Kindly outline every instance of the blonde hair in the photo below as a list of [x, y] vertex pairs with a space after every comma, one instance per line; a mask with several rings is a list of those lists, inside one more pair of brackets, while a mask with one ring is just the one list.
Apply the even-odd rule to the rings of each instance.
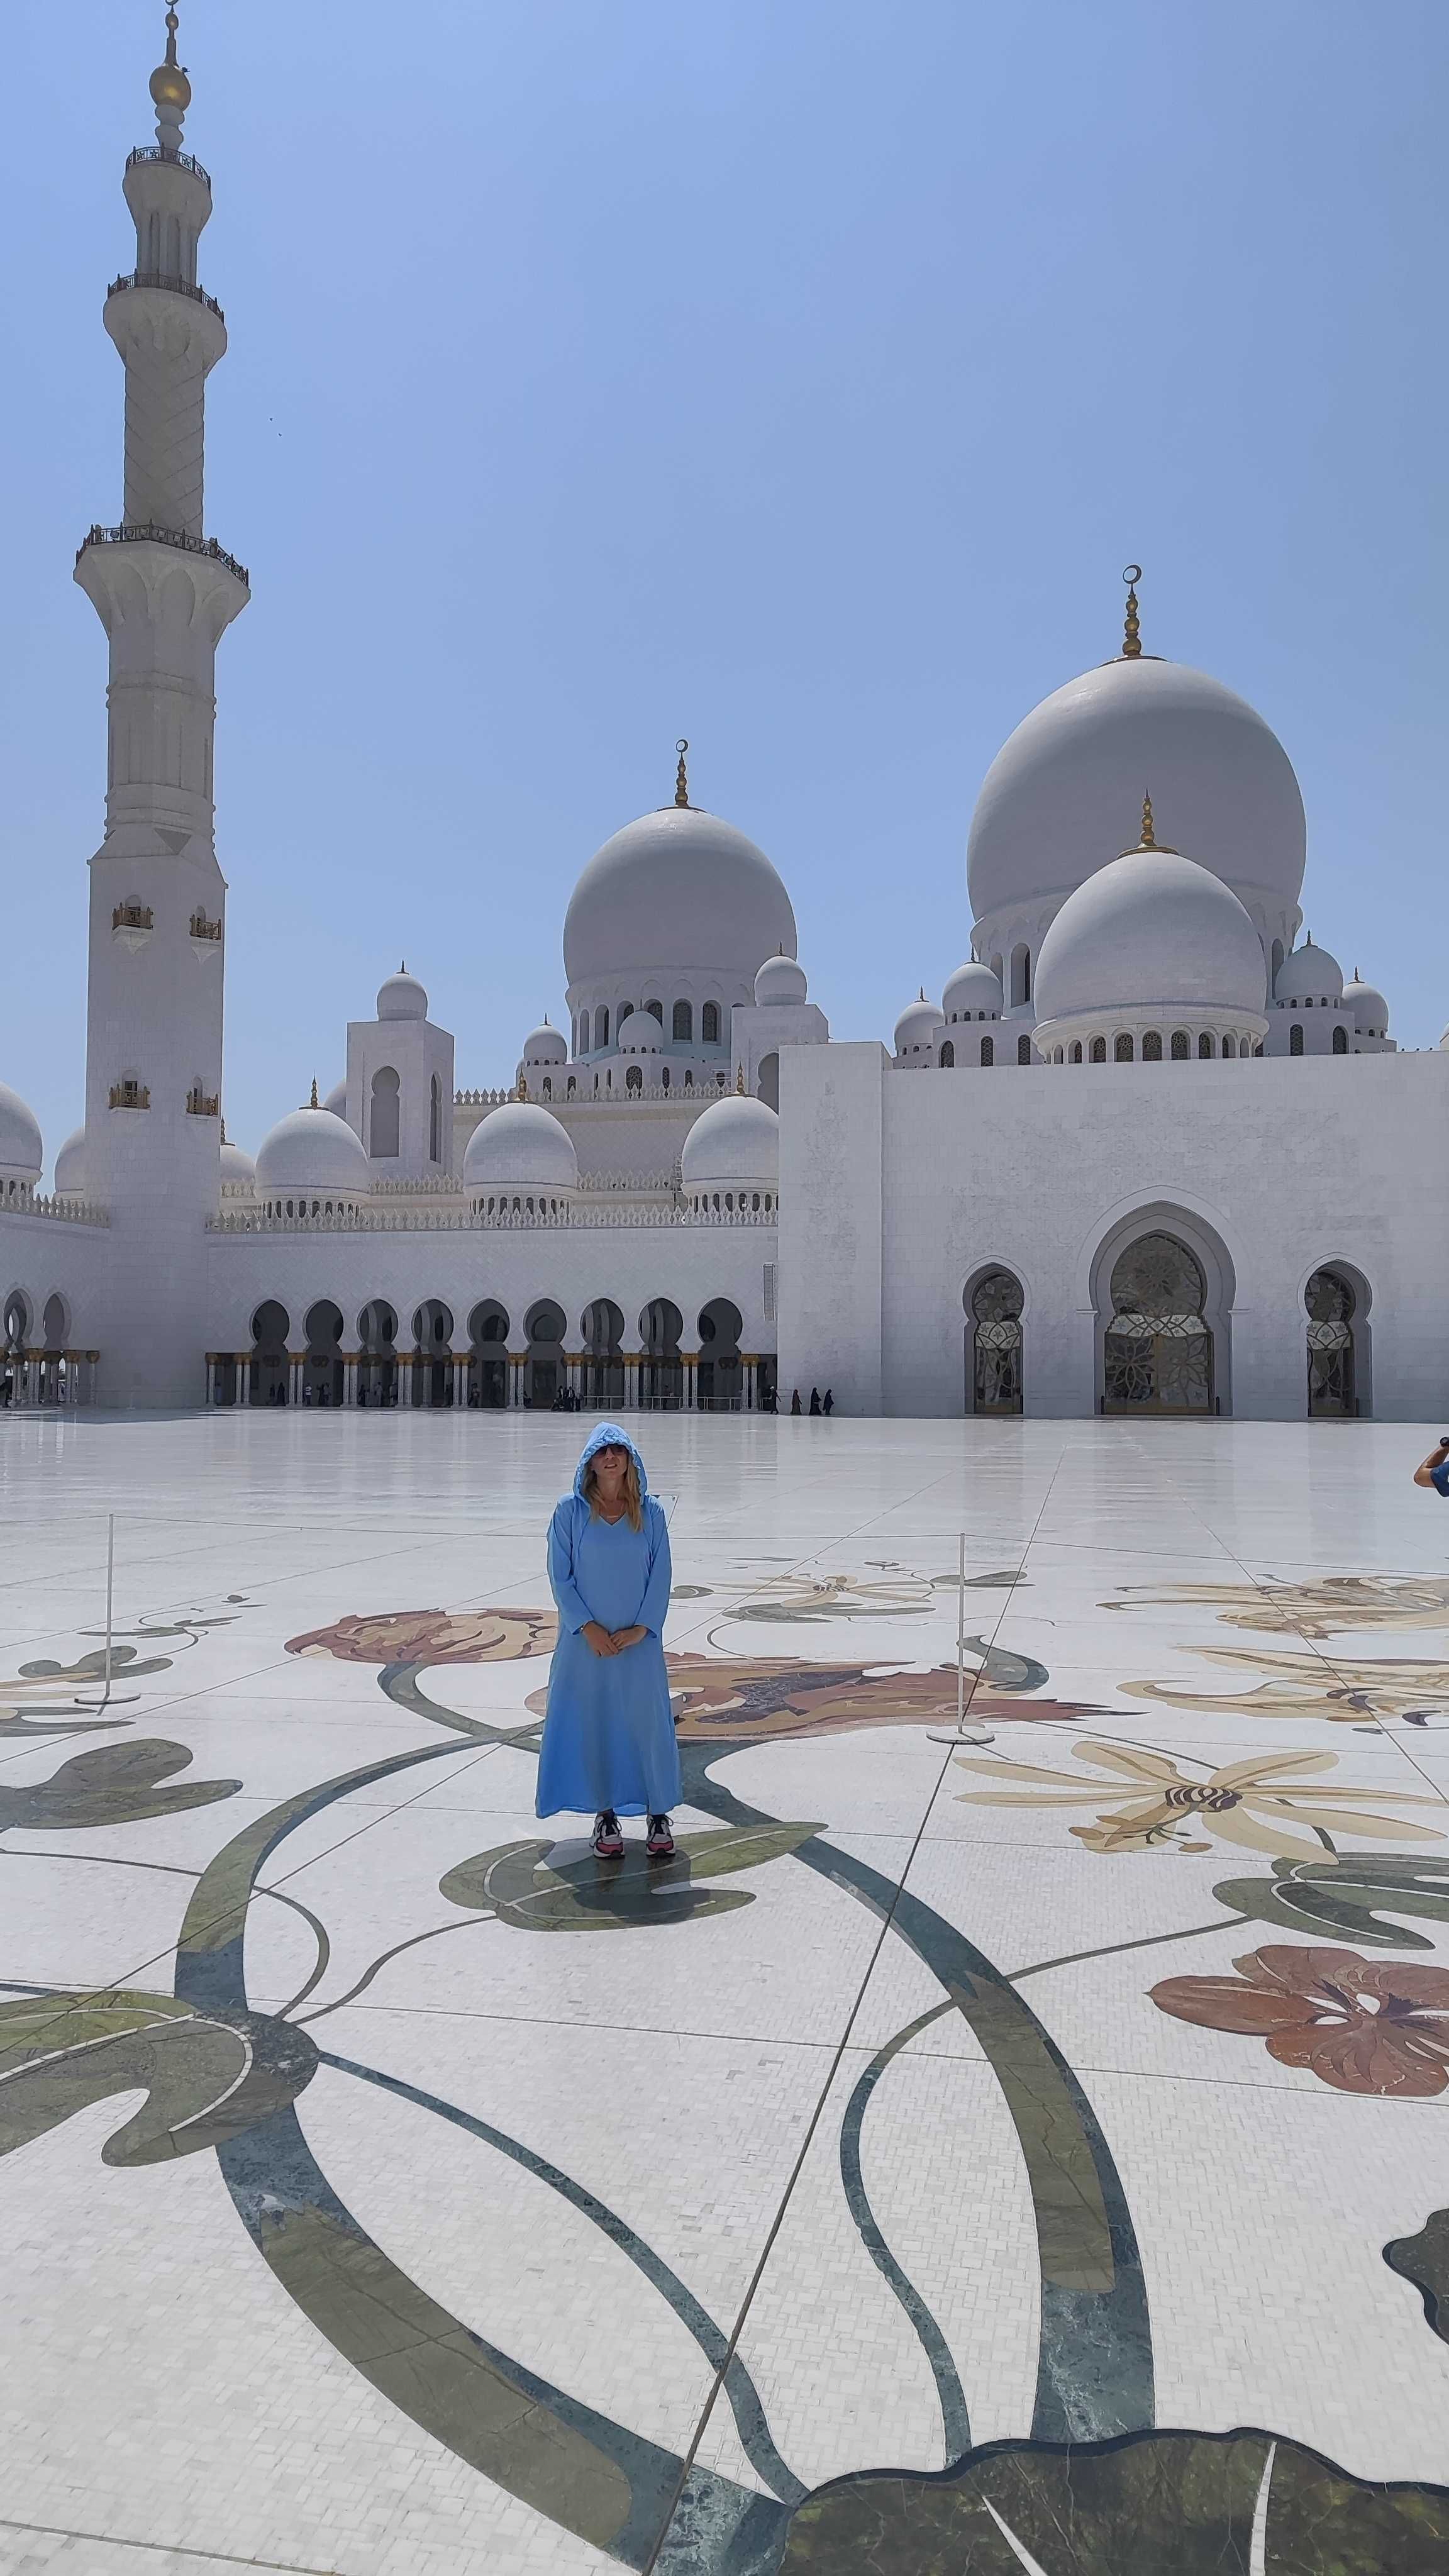
[[[642, 1501], [637, 1464], [632, 1453], [626, 1452], [626, 1463], [621, 1488], [626, 1516], [633, 1531], [640, 1532], [643, 1521]], [[596, 1476], [597, 1455], [590, 1462], [584, 1478], [584, 1494], [594, 1516], [599, 1516], [600, 1508]]]

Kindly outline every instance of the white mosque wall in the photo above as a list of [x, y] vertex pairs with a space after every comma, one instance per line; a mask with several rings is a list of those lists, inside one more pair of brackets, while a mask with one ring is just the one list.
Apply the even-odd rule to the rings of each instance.
[[1439, 1286], [1449, 1262], [1449, 1062], [1438, 1054], [946, 1071], [901, 1076], [872, 1048], [793, 1051], [786, 1061], [781, 1174], [780, 1383], [833, 1383], [837, 1410], [937, 1417], [966, 1410], [966, 1288], [987, 1267], [1009, 1268], [1023, 1286], [1024, 1411], [1044, 1417], [1088, 1417], [1099, 1408], [1101, 1339], [1113, 1259], [1139, 1233], [1162, 1227], [1189, 1242], [1206, 1276], [1220, 1409], [1251, 1419], [1301, 1419], [1306, 1411], [1306, 1282], [1320, 1265], [1345, 1266], [1360, 1288], [1358, 1377], [1364, 1410], [1386, 1419], [1434, 1419], [1449, 1406], [1449, 1342]]
[[582, 1313], [596, 1299], [610, 1298], [624, 1316], [620, 1347], [628, 1353], [642, 1347], [641, 1313], [652, 1300], [669, 1299], [680, 1312], [680, 1351], [699, 1350], [699, 1310], [714, 1298], [727, 1298], [740, 1310], [742, 1352], [774, 1351], [776, 1325], [766, 1317], [766, 1274], [777, 1261], [777, 1233], [772, 1225], [466, 1228], [432, 1233], [286, 1232], [209, 1236], [209, 1348], [236, 1353], [252, 1347], [252, 1317], [265, 1300], [275, 1300], [288, 1311], [290, 1349], [304, 1348], [307, 1311], [319, 1300], [331, 1300], [344, 1314], [343, 1349], [358, 1348], [358, 1316], [372, 1300], [385, 1300], [398, 1314], [398, 1343], [411, 1345], [413, 1313], [428, 1300], [439, 1300], [451, 1311], [453, 1351], [469, 1349], [469, 1316], [480, 1301], [496, 1300], [509, 1316], [508, 1349], [526, 1348], [528, 1314], [544, 1299], [558, 1304], [566, 1316], [568, 1349], [582, 1348]]
[[103, 1402], [107, 1394], [104, 1371], [111, 1354], [106, 1345], [107, 1305], [111, 1247], [106, 1223], [52, 1215], [42, 1209], [0, 1209], [0, 1315], [17, 1292], [24, 1301], [28, 1317], [29, 1348], [40, 1349], [46, 1308], [53, 1297], [59, 1297], [65, 1310], [66, 1332], [60, 1347], [72, 1350], [103, 1349], [102, 1372], [96, 1391]]

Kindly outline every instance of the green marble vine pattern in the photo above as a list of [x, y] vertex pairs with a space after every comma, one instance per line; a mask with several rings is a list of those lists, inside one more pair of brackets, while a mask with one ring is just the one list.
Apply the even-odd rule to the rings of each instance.
[[[662, 1871], [545, 1865], [547, 1842], [512, 1845], [455, 1865], [440, 1884], [447, 1902], [527, 1934], [613, 1929], [651, 1932], [756, 1901], [753, 1887], [713, 1886], [780, 1861], [808, 1868], [870, 1911], [926, 1965], [979, 2043], [1015, 2125], [1035, 2211], [1042, 2294], [1038, 2388], [1030, 2439], [971, 2448], [966, 2399], [937, 2321], [887, 2245], [864, 2191], [858, 2139], [873, 2090], [916, 2024], [881, 2051], [846, 2107], [839, 2150], [847, 2201], [873, 2261], [920, 2341], [937, 2385], [948, 2468], [932, 2474], [869, 2465], [810, 2494], [780, 2455], [734, 2342], [647, 2244], [572, 2177], [452, 2104], [319, 2049], [292, 2013], [326, 1971], [327, 1932], [311, 1915], [318, 1965], [286, 2014], [253, 2014], [245, 1991], [243, 1941], [260, 1869], [289, 1834], [341, 1796], [456, 1751], [456, 1738], [536, 1747], [538, 1725], [497, 1729], [448, 1708], [420, 1687], [428, 1665], [545, 1653], [551, 1640], [541, 1613], [422, 1613], [347, 1620], [293, 1644], [371, 1664], [387, 1697], [446, 1736], [311, 1786], [247, 1825], [200, 1874], [183, 1915], [173, 1996], [132, 1989], [65, 1995], [13, 1986], [0, 2011], [0, 2155], [35, 2139], [91, 2101], [140, 2090], [146, 2098], [101, 2150], [120, 2167], [212, 2150], [257, 2252], [317, 2330], [400, 2412], [507, 2492], [645, 2576], [1126, 2576], [1436, 2576], [1449, 2567], [1449, 2489], [1365, 2482], [1270, 2431], [1200, 2432], [1154, 2427], [1152, 2342], [1142, 2267], [1122, 2181], [1082, 2084], [1011, 1981], [933, 1909], [830, 1842], [827, 1830], [748, 1807], [713, 1776], [714, 1766], [766, 1732], [809, 1732], [802, 1707], [840, 1724], [922, 1722], [934, 1683], [898, 1678], [899, 1710], [864, 1667], [715, 1663], [695, 1740], [683, 1742], [688, 1802], [715, 1820]], [[642, 2438], [507, 2356], [410, 2280], [344, 2205], [317, 2164], [294, 2106], [321, 2063], [407, 2098], [523, 2165], [611, 2237], [686, 2325], [712, 2369], [765, 2495]], [[1389, 1855], [1340, 1864], [1275, 1861], [1272, 1877], [1222, 1882], [1214, 1894], [1238, 1915], [1383, 1947], [1424, 1948], [1424, 1938], [1394, 1918], [1449, 1912], [1443, 1862]], [[192, 1758], [184, 1747], [139, 1737], [69, 1756], [48, 1781], [0, 1791], [0, 1827], [78, 1831], [231, 1798], [241, 1782], [177, 1780]], [[51, 1735], [129, 1727], [130, 1683], [168, 1664], [126, 1646], [67, 1665], [31, 1665], [0, 1691], [0, 1734]], [[1429, 2327], [1449, 2341], [1449, 2210], [1385, 2249], [1385, 2261], [1420, 2290]], [[981, 1649], [992, 1705], [1047, 1682], [1043, 1667]], [[211, 1617], [140, 1634], [199, 1643]]]

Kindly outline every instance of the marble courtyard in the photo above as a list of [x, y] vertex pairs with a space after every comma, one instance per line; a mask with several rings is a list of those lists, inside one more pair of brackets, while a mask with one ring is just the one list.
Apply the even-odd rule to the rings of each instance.
[[[1449, 2561], [1449, 1514], [1409, 1477], [1439, 1425], [660, 1417], [642, 1425], [653, 1485], [672, 1505], [675, 1588], [668, 1637], [687, 1787], [675, 1862], [608, 1867], [533, 1818], [537, 1729], [552, 1629], [541, 1536], [586, 1426], [560, 1416], [233, 1411], [183, 1418], [11, 1418], [0, 1424], [0, 2460], [0, 2570], [88, 2576], [452, 2576], [622, 2568], [685, 2576], [1441, 2576]], [[105, 1538], [116, 1513], [114, 1638], [106, 1676]], [[957, 1622], [964, 1605], [965, 1725], [957, 1727]]]

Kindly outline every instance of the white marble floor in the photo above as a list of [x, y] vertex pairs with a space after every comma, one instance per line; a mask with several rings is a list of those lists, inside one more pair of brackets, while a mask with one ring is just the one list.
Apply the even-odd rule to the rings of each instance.
[[[678, 2576], [1197, 2569], [1426, 2576], [1449, 2563], [1449, 1519], [1409, 1475], [1438, 1427], [643, 1419], [633, 1423], [672, 1515], [675, 1591], [668, 1632], [686, 1778], [680, 1863], [608, 1873], [533, 1815], [534, 1739], [552, 1629], [541, 1538], [586, 1426], [566, 1418], [233, 1415], [0, 1425], [0, 2569], [133, 2576], [256, 2565], [312, 2576], [451, 2576], [626, 2567]], [[965, 1535], [967, 1726], [956, 1738], [957, 1545]], [[106, 1527], [115, 1514], [114, 1661], [104, 1675]]]

